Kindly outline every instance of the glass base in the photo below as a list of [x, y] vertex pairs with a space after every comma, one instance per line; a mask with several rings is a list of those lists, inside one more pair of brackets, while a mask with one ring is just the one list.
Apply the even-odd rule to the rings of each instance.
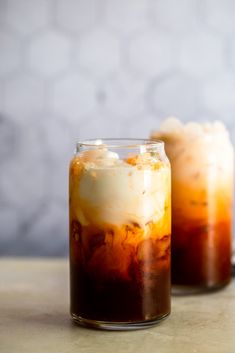
[[226, 286], [230, 283], [230, 280], [219, 284], [213, 285], [203, 286], [177, 285], [172, 284], [172, 288], [171, 293], [173, 296], [180, 296], [191, 295], [207, 293], [218, 291]]
[[87, 319], [81, 317], [76, 315], [77, 314], [71, 314], [71, 317], [74, 323], [90, 328], [96, 329], [121, 331], [132, 330], [145, 329], [153, 326], [159, 323], [163, 320], [169, 316], [170, 312], [160, 317], [153, 320], [144, 321], [140, 322], [117, 322], [99, 321]]

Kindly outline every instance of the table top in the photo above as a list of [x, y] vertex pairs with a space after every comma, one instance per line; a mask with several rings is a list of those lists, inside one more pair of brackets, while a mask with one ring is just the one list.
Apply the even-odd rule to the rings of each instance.
[[103, 331], [88, 329], [74, 325], [69, 318], [69, 291], [68, 287], [69, 275], [68, 259], [11, 259], [1, 258], [0, 263], [0, 352], [7, 353], [50, 353], [100, 353], [117, 353], [121, 352], [130, 353], [150, 352], [167, 353], [173, 352], [178, 353], [235, 353], [235, 280], [223, 290], [210, 294], [172, 298], [172, 312], [170, 316], [155, 327], [142, 330], [125, 332]]

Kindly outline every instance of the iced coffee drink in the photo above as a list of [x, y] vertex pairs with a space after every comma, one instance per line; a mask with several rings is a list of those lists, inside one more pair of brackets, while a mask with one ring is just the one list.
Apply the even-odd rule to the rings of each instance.
[[139, 328], [152, 325], [168, 315], [170, 311], [170, 243], [171, 221], [170, 172], [169, 162], [164, 152], [164, 144], [160, 142], [151, 142], [143, 140], [98, 140], [86, 141], [77, 144], [77, 152], [70, 165], [70, 187], [69, 194], [70, 216], [70, 271], [71, 293], [71, 315], [73, 320], [83, 325], [107, 329], [124, 329]]
[[191, 123], [183, 124], [175, 118], [170, 118], [165, 121], [157, 132], [153, 133], [152, 137], [159, 138], [165, 142], [166, 152], [170, 160], [172, 169], [172, 280], [174, 292], [184, 292], [210, 290], [223, 286], [230, 281], [231, 273], [232, 212], [233, 161], [233, 149], [229, 137], [228, 132], [222, 123], [218, 122], [201, 124]]

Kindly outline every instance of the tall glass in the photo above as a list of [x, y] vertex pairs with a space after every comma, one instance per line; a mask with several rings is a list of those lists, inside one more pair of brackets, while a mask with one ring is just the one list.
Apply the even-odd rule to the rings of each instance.
[[90, 140], [78, 143], [76, 153], [70, 164], [70, 189], [69, 193], [70, 217], [70, 272], [71, 294], [71, 316], [74, 321], [83, 325], [107, 329], [134, 329], [150, 326], [167, 316], [170, 312], [170, 241], [171, 225], [170, 166], [164, 151], [164, 144], [160, 142], [152, 142], [144, 140], [126, 139], [106, 140]]
[[230, 281], [231, 275], [232, 212], [233, 161], [233, 149], [226, 129], [220, 122], [200, 124], [194, 123], [183, 124], [176, 119], [172, 118], [164, 122], [159, 130], [151, 137], [160, 138], [165, 141], [166, 151], [172, 165], [172, 275], [173, 293], [187, 293], [214, 289], [224, 286]]

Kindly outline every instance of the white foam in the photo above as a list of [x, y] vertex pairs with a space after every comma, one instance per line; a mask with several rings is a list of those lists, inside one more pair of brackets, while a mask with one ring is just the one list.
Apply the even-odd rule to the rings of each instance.
[[92, 206], [95, 211], [91, 214], [84, 212], [82, 203], [76, 208], [79, 212], [78, 216], [81, 223], [85, 222], [87, 224], [91, 222], [105, 222], [120, 225], [129, 223], [130, 221], [137, 222], [140, 226], [144, 228], [146, 223], [151, 221], [156, 222], [163, 217], [165, 207], [167, 200], [167, 194], [170, 188], [170, 173], [169, 168], [162, 168], [158, 170], [141, 170], [135, 169], [130, 165], [130, 169], [122, 168], [108, 168], [103, 165], [102, 168], [96, 167], [85, 170], [80, 179], [78, 192], [81, 199], [86, 201]]
[[[162, 139], [165, 143], [166, 151], [171, 163], [173, 171], [174, 179], [178, 179], [187, 183], [194, 183], [194, 175], [199, 173], [201, 186], [204, 187], [208, 182], [208, 178], [210, 178], [210, 183], [219, 183], [225, 185], [231, 178], [233, 171], [233, 147], [230, 140], [228, 131], [223, 123], [219, 121], [206, 122], [202, 123], [194, 122], [182, 123], [175, 118], [168, 118], [156, 133], [151, 136]], [[200, 183], [198, 179], [197, 185]], [[173, 129], [176, 125], [176, 130]]]
[[172, 135], [177, 135], [181, 134], [190, 136], [195, 135], [207, 136], [209, 135], [213, 136], [214, 135], [223, 135], [227, 137], [228, 133], [228, 131], [225, 126], [222, 122], [217, 120], [215, 121], [209, 122], [205, 122], [201, 123], [192, 121], [185, 123], [182, 122], [178, 119], [174, 117], [169, 117], [162, 123], [159, 129], [160, 133], [166, 133]]

